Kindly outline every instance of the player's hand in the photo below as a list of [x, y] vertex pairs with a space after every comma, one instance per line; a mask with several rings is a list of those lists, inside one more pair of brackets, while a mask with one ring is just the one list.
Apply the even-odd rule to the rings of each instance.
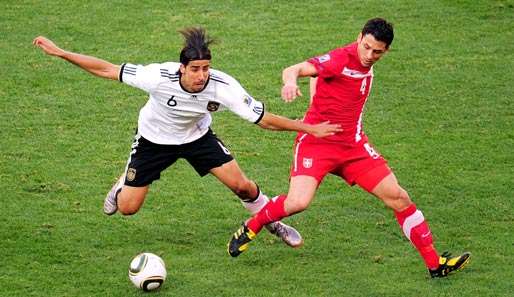
[[281, 94], [284, 101], [288, 102], [292, 102], [295, 98], [302, 95], [299, 88], [296, 84], [287, 84], [282, 87], [282, 89]]
[[343, 130], [339, 124], [330, 124], [329, 120], [315, 125], [312, 125], [312, 128], [310, 132], [309, 130], [309, 134], [311, 134], [318, 138], [320, 138], [333, 135], [339, 132], [343, 131]]
[[61, 48], [57, 47], [55, 43], [48, 39], [42, 36], [37, 36], [33, 41], [33, 45], [40, 47], [46, 54], [54, 56], [60, 56], [65, 52]]

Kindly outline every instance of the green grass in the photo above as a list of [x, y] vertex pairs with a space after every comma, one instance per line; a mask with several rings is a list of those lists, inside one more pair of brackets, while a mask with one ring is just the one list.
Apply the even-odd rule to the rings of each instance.
[[[168, 265], [169, 278], [162, 289], [151, 296], [510, 296], [514, 291], [514, 184], [514, 110], [512, 81], [514, 65], [514, 1], [429, 1], [423, 4], [401, 1], [138, 1], [1, 1], [0, 6], [0, 110], [1, 156], [0, 161], [1, 209], [0, 248], [3, 266], [0, 275], [0, 296], [146, 296], [131, 285], [127, 276], [129, 260], [141, 250], [160, 254]], [[136, 216], [107, 218], [100, 212], [104, 196], [125, 164], [139, 110], [146, 100], [145, 94], [128, 86], [95, 78], [62, 61], [44, 55], [30, 44], [36, 35], [47, 35], [64, 48], [104, 58], [115, 63], [130, 62], [143, 64], [177, 59], [182, 42], [177, 30], [190, 25], [203, 25], [219, 41], [213, 48], [213, 66], [234, 76], [271, 111], [293, 118], [301, 117], [309, 100], [299, 100], [286, 106], [279, 98], [282, 68], [354, 40], [366, 19], [377, 16], [384, 16], [395, 23], [396, 37], [389, 54], [376, 65], [374, 89], [366, 108], [365, 129], [377, 148], [389, 161], [402, 185], [406, 188], [431, 225], [439, 251], [472, 251], [472, 263], [462, 272], [446, 279], [430, 280], [418, 254], [403, 237], [391, 212], [362, 190], [348, 187], [335, 177], [327, 177], [309, 210], [287, 220], [303, 232], [306, 242], [303, 248], [293, 251], [268, 234], [261, 234], [248, 253], [235, 260], [226, 255], [225, 245], [232, 232], [247, 215], [233, 194], [212, 177], [199, 178], [186, 162], [178, 162], [154, 184], [143, 208]], [[286, 192], [293, 134], [263, 131], [229, 113], [216, 113], [213, 127], [231, 150], [246, 173], [269, 194]], [[302, 82], [303, 94], [307, 93], [307, 80]]]

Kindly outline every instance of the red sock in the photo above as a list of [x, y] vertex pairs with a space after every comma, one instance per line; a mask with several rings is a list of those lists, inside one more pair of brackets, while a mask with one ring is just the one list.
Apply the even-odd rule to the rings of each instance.
[[270, 200], [254, 217], [253, 217], [246, 223], [247, 227], [251, 230], [256, 234], [259, 233], [263, 226], [272, 222], [278, 221], [287, 216], [284, 207], [285, 195], [281, 195]]
[[414, 203], [406, 209], [400, 212], [395, 212], [395, 215], [405, 235], [415, 247], [424, 259], [426, 266], [430, 269], [434, 269], [438, 267], [439, 263], [439, 256], [433, 245], [433, 238], [429, 227], [424, 218], [422, 212], [418, 210]]

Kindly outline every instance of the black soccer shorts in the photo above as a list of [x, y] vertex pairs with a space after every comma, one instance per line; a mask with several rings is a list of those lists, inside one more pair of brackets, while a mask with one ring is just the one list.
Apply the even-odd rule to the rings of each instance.
[[136, 187], [142, 187], [150, 184], [154, 181], [160, 179], [160, 173], [174, 163], [180, 158], [186, 159], [200, 176], [205, 176], [210, 170], [233, 160], [232, 156], [219, 138], [210, 130], [202, 137], [192, 142], [179, 145], [165, 145], [153, 143], [138, 134], [135, 136], [131, 152], [126, 169], [126, 174], [125, 185]]

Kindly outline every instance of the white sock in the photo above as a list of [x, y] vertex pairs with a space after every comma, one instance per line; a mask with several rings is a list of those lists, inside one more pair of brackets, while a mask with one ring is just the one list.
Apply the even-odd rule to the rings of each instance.
[[247, 202], [241, 201], [244, 207], [253, 215], [257, 214], [264, 206], [268, 203], [269, 199], [263, 192], [259, 190], [259, 194], [256, 200], [255, 200], [251, 202]]

